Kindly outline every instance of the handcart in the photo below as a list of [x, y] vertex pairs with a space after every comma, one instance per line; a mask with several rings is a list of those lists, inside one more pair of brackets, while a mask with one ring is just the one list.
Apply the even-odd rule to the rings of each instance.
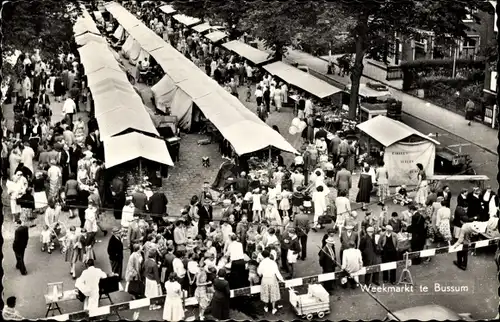
[[289, 300], [296, 314], [302, 318], [311, 321], [315, 315], [320, 319], [326, 316], [325, 315], [330, 313], [330, 302], [329, 293], [325, 290], [323, 286], [319, 284], [314, 284], [312, 285], [308, 285], [308, 293], [299, 295], [294, 289], [290, 288], [289, 291]]

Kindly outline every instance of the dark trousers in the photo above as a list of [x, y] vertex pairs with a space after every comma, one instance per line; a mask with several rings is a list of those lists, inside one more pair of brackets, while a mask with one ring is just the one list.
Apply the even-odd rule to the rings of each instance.
[[80, 228], [83, 228], [84, 227], [85, 219], [85, 209], [81, 207], [77, 209], [78, 213], [78, 216], [80, 220]]
[[281, 260], [282, 268], [284, 272], [289, 273], [290, 271], [287, 258], [288, 249], [281, 248]]
[[[383, 280], [386, 281], [390, 281], [391, 283], [395, 283], [396, 281], [396, 269], [395, 269], [387, 271], [383, 271]], [[381, 257], [382, 257], [382, 263], [386, 263], [396, 261], [397, 259], [397, 253], [383, 253]]]
[[[380, 275], [377, 271], [377, 273], [366, 274], [364, 277], [364, 283], [367, 285], [374, 284], [378, 284], [379, 282], [379, 275]], [[367, 263], [366, 262], [365, 266], [369, 266], [377, 264], [373, 262], [369, 263], [371, 262]]]
[[307, 256], [307, 242], [308, 236], [306, 235], [302, 235], [304, 236], [300, 236], [299, 239], [301, 246], [301, 256], [302, 260], [305, 260]]
[[465, 269], [467, 267], [468, 259], [468, 250], [457, 251], [457, 265]]
[[115, 260], [110, 260], [111, 268], [112, 272], [116, 274], [120, 277], [120, 279], [122, 278], [123, 266], [123, 258]]
[[27, 273], [26, 267], [24, 261], [25, 248], [23, 249], [14, 250], [16, 261], [16, 269], [19, 269], [23, 275]]

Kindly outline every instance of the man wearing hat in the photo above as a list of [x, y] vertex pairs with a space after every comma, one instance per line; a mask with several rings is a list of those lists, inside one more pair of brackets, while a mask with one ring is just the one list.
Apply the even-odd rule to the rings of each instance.
[[114, 227], [112, 231], [112, 235], [108, 243], [107, 250], [111, 266], [112, 272], [116, 274], [122, 279], [123, 263], [123, 245], [121, 235], [121, 231], [118, 227]]
[[[411, 215], [411, 225], [407, 229], [408, 232], [412, 234], [411, 245], [411, 251], [418, 251], [423, 250], [426, 242], [427, 235], [427, 231], [425, 223], [425, 219], [419, 211], [418, 212], [416, 206], [412, 204], [409, 208]], [[413, 264], [417, 265], [421, 263], [421, 259], [418, 258], [413, 259]]]
[[300, 211], [295, 215], [294, 223], [296, 235], [298, 236], [300, 242], [301, 248], [301, 253], [299, 257], [300, 260], [305, 260], [307, 256], [307, 243], [308, 235], [310, 228], [310, 223], [309, 216]]
[[[321, 250], [319, 254], [319, 263], [322, 268], [322, 274], [328, 273], [335, 272], [336, 266], [337, 266], [336, 259], [335, 247], [334, 243], [335, 241], [333, 237], [329, 236], [325, 241], [325, 246]], [[332, 280], [323, 282], [323, 287], [324, 285], [325, 290], [331, 293], [334, 288], [334, 282], [336, 282]]]
[[[398, 245], [398, 241], [396, 233], [393, 232], [393, 228], [390, 224], [385, 227], [385, 232], [380, 236], [379, 241], [379, 248], [381, 251], [381, 255], [382, 263], [386, 263], [396, 261], [398, 260], [398, 251], [397, 253]], [[396, 284], [396, 269], [391, 270], [383, 272], [383, 280], [385, 283], [390, 281], [392, 284]]]
[[[364, 266], [368, 266], [375, 265], [379, 263], [379, 259], [377, 253], [377, 245], [375, 241], [375, 230], [373, 226], [369, 226], [365, 228], [366, 235], [362, 236], [360, 241], [359, 248], [361, 252]], [[379, 273], [366, 274], [364, 278], [365, 285], [369, 286], [372, 284], [379, 285]]]
[[346, 225], [344, 230], [342, 230], [340, 237], [341, 246], [340, 251], [340, 261], [342, 265], [343, 250], [350, 248], [348, 247], [349, 243], [354, 243], [354, 245], [358, 245], [358, 234], [354, 233], [354, 226], [351, 220], [350, 222], [346, 222]]
[[127, 235], [127, 239], [129, 242], [129, 248], [131, 253], [133, 253], [133, 245], [137, 243], [141, 243], [143, 239], [139, 226], [139, 218], [138, 216], [134, 216], [132, 221], [130, 223], [128, 229]]

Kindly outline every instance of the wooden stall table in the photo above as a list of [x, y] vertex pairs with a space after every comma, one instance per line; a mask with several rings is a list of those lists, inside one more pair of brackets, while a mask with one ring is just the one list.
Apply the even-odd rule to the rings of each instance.
[[[58, 311], [60, 315], [63, 314], [60, 308], [59, 303], [75, 300], [77, 299], [77, 290], [75, 289], [73, 290], [68, 290], [63, 292], [62, 297], [58, 297], [54, 298], [54, 296], [46, 294], [44, 296], [47, 307], [47, 311], [45, 317], [49, 317], [48, 316], [50, 312]], [[51, 315], [54, 316], [54, 313]]]

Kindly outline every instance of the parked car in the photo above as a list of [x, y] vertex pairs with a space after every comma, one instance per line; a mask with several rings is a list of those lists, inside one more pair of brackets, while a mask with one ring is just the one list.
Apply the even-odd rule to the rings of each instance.
[[428, 321], [434, 320], [439, 321], [474, 321], [471, 317], [469, 313], [462, 313], [460, 314], [442, 306], [436, 305], [426, 305], [422, 306], [413, 307], [393, 312], [392, 314], [388, 314], [384, 321], [398, 321], [396, 320], [405, 321], [411, 320]]

